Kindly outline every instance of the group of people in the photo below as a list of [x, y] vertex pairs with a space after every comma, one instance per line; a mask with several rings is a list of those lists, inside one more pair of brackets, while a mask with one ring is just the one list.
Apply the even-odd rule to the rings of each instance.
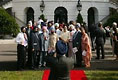
[[[75, 66], [80, 67], [84, 65], [86, 68], [90, 67], [90, 63], [92, 56], [92, 39], [91, 35], [93, 35], [94, 34], [96, 46], [95, 47], [96, 51], [96, 55], [97, 55], [96, 59], [100, 59], [100, 53], [102, 54], [101, 59], [104, 59], [105, 57], [104, 50], [104, 46], [105, 42], [106, 32], [108, 32], [108, 33], [111, 38], [111, 42], [113, 47], [113, 51], [116, 55], [116, 59], [118, 59], [118, 48], [117, 50], [118, 42], [118, 32], [117, 23], [113, 22], [113, 27], [109, 28], [110, 27], [103, 27], [102, 22], [99, 23], [96, 28], [92, 31], [92, 33], [90, 29], [90, 36], [88, 33], [85, 25], [78, 23], [74, 22], [76, 21], [70, 21], [68, 24], [62, 23], [61, 24], [57, 23], [53, 24], [55, 23], [52, 21], [43, 21], [40, 17], [39, 20], [32, 25], [32, 23], [30, 20], [29, 22], [27, 26], [28, 27], [21, 27], [21, 32], [17, 35], [16, 40], [17, 44], [17, 58], [18, 56], [17, 63], [17, 68], [20, 70], [24, 69], [27, 66], [31, 69], [48, 66], [51, 70], [49, 78], [49, 80], [65, 79], [69, 80], [69, 70], [73, 68]], [[60, 72], [62, 72], [66, 75], [62, 76], [64, 75]], [[82, 62], [83, 60], [84, 64]]]
[[[114, 53], [116, 55], [116, 59], [114, 60], [118, 60], [118, 30], [117, 23], [115, 22], [113, 22], [112, 26], [108, 26], [104, 27], [103, 26], [101, 21], [98, 25], [98, 26], [97, 28], [94, 24], [93, 26], [95, 26], [91, 28], [93, 29], [90, 30], [91, 41], [92, 45], [92, 50], [96, 49], [96, 53], [97, 55], [96, 59], [101, 59], [99, 58], [104, 59], [105, 58], [104, 45], [106, 41], [106, 37], [109, 37], [110, 39], [111, 44], [112, 48], [112, 52], [114, 56]], [[100, 52], [102, 55], [102, 57], [100, 57]], [[96, 44], [95, 45], [97, 46], [94, 46], [94, 41]]]
[[[39, 19], [36, 23], [35, 21], [33, 26], [31, 21], [30, 20], [27, 26], [28, 27], [21, 27], [21, 32], [17, 35], [16, 40], [16, 41], [18, 44], [17, 48], [17, 52], [18, 62], [17, 60], [18, 65], [18, 69], [24, 69], [26, 65], [30, 68], [32, 69], [40, 67], [45, 67], [47, 63], [46, 64], [45, 58], [46, 56], [50, 56], [57, 57], [57, 42], [62, 41], [65, 45], [67, 47], [65, 55], [67, 57], [74, 59], [74, 64], [76, 64], [76, 66], [82, 66], [82, 60], [84, 61], [84, 65], [87, 67], [90, 67], [91, 54], [91, 45], [89, 37], [87, 33], [86, 32], [86, 28], [82, 25], [73, 21], [70, 21], [68, 25], [63, 23], [61, 24], [57, 23], [53, 24], [55, 23], [52, 21], [46, 22], [39, 18]], [[64, 51], [62, 50], [61, 49], [62, 45], [58, 45], [60, 46], [60, 51]]]
[[105, 27], [108, 34], [109, 35], [112, 47], [112, 53], [116, 55], [116, 59], [114, 60], [118, 60], [118, 29], [116, 21], [115, 23], [114, 21], [111, 27], [108, 27], [110, 26]]
[[[74, 59], [74, 62], [75, 66], [82, 66], [82, 61], [84, 61], [84, 66], [86, 67], [90, 67], [90, 62], [92, 55], [91, 49], [92, 45], [91, 30], [90, 33], [90, 37], [87, 31], [86, 26], [82, 24], [74, 22], [75, 21], [70, 21], [69, 24], [61, 23], [63, 24], [55, 23], [55, 25], [53, 21], [43, 21], [40, 17], [39, 20], [36, 22], [34, 22], [34, 26], [30, 20], [27, 26], [28, 27], [21, 27], [21, 32], [17, 35], [16, 40], [16, 41], [18, 44], [17, 49], [18, 65], [18, 69], [24, 69], [26, 65], [30, 68], [32, 69], [40, 67], [45, 67], [47, 63], [46, 64], [45, 58], [46, 56], [50, 56], [57, 57], [57, 42], [62, 41], [68, 49], [64, 48], [66, 51], [65, 56]], [[96, 55], [97, 55], [96, 59], [100, 59], [100, 53], [102, 54], [101, 59], [105, 59], [104, 48], [106, 34], [108, 31], [108, 33], [111, 38], [111, 40], [113, 48], [113, 53], [117, 54], [116, 55], [116, 59], [118, 59], [117, 39], [118, 35], [117, 23], [113, 22], [113, 27], [110, 28], [106, 27], [104, 28], [102, 24], [102, 22], [100, 22], [94, 30], [93, 29], [95, 40], [96, 45], [95, 47], [96, 51]], [[60, 48], [58, 47], [60, 51], [64, 51], [61, 49], [62, 45], [58, 45], [60, 46]]]

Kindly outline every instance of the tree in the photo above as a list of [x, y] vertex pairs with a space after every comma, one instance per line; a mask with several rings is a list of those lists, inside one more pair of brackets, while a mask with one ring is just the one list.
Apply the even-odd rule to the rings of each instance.
[[19, 31], [19, 27], [14, 18], [7, 13], [3, 8], [0, 8], [0, 34], [5, 35], [17, 35], [17, 34]]
[[[112, 26], [113, 22], [114, 22], [118, 23], [118, 14], [117, 9], [111, 8], [110, 9], [110, 17], [109, 18], [104, 25], [105, 26]], [[118, 0], [109, 0], [116, 5], [117, 7], [118, 5]]]
[[76, 22], [81, 23], [79, 24], [83, 23], [83, 19], [80, 13], [79, 13], [77, 17], [77, 18]]
[[44, 14], [43, 13], [41, 16], [40, 14], [40, 17], [44, 22], [45, 18]]
[[118, 13], [115, 14], [110, 16], [110, 18], [108, 19], [104, 25], [105, 26], [112, 26], [113, 22], [114, 22], [118, 23]]
[[112, 2], [118, 5], [118, 0], [109, 0]]

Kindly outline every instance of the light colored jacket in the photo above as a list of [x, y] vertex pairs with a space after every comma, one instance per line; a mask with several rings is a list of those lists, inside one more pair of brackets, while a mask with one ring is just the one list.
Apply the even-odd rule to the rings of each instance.
[[40, 47], [40, 51], [48, 51], [49, 41], [49, 34], [47, 32], [45, 36], [47, 37], [46, 41], [44, 38], [44, 33], [41, 33], [39, 36], [39, 40], [40, 44], [39, 42]]

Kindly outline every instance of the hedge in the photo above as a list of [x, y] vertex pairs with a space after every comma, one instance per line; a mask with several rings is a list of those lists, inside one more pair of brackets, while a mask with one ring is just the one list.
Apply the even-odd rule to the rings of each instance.
[[110, 17], [106, 22], [104, 25], [105, 26], [110, 26], [111, 27], [113, 23], [114, 22], [118, 23], [118, 13], [117, 13], [113, 15], [110, 15]]
[[83, 19], [81, 14], [79, 13], [77, 17], [77, 18], [76, 22], [81, 23], [79, 24], [83, 23]]
[[0, 35], [12, 35], [16, 36], [17, 35], [19, 31], [19, 27], [14, 18], [8, 14], [5, 10], [6, 9], [0, 8]]
[[45, 15], [43, 14], [39, 16], [41, 17], [40, 18], [44, 21], [45, 19]]

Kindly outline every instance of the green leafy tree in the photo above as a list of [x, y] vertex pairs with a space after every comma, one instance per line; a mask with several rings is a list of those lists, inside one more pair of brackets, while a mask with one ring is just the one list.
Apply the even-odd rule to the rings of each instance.
[[79, 24], [83, 23], [83, 19], [81, 14], [79, 13], [77, 17], [77, 18], [76, 22], [81, 23]]
[[40, 14], [40, 18], [43, 20], [45, 20], [45, 17], [43, 13], [41, 16]]
[[112, 2], [116, 4], [117, 6], [118, 4], [118, 0], [109, 0]]
[[11, 34], [16, 36], [19, 31], [19, 27], [14, 18], [7, 13], [3, 8], [0, 8], [0, 34], [4, 35], [9, 34], [7, 35], [11, 35]]
[[118, 13], [115, 14], [110, 16], [110, 18], [108, 19], [104, 25], [105, 26], [112, 26], [113, 22], [114, 22], [118, 23]]

